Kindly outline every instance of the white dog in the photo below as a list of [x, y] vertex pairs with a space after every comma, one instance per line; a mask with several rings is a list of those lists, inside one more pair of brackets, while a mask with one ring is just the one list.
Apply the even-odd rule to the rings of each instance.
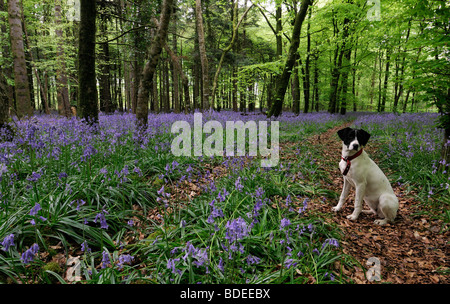
[[[342, 157], [339, 166], [341, 172], [344, 176], [344, 183], [342, 192], [338, 204], [331, 209], [336, 212], [341, 209], [349, 193], [350, 186], [354, 186], [356, 190], [353, 214], [346, 216], [351, 220], [356, 220], [361, 212], [377, 214], [381, 219], [375, 220], [375, 223], [381, 225], [394, 221], [399, 206], [397, 198], [387, 178], [381, 170], [363, 149], [370, 137], [369, 133], [361, 129], [353, 129], [348, 127], [337, 131], [338, 135], [343, 142], [342, 149]], [[371, 210], [362, 210], [362, 203], [363, 199]]]

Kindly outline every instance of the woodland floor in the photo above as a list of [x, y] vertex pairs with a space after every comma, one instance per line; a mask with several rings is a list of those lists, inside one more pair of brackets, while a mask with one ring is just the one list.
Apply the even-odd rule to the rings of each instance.
[[[335, 193], [337, 197], [333, 198], [325, 198], [320, 194], [312, 195], [308, 205], [307, 213], [319, 217], [332, 226], [342, 231], [342, 237], [340, 243], [343, 253], [355, 259], [357, 266], [350, 269], [348, 265], [342, 265], [338, 262], [334, 264], [337, 273], [341, 273], [358, 284], [377, 283], [369, 281], [366, 276], [366, 272], [374, 265], [367, 265], [369, 258], [374, 257], [380, 261], [381, 269], [381, 279], [378, 283], [412, 284], [423, 284], [450, 283], [450, 277], [448, 273], [450, 267], [449, 256], [450, 229], [445, 232], [441, 232], [442, 222], [422, 213], [427, 207], [416, 199], [414, 191], [409, 191], [403, 187], [391, 181], [394, 191], [399, 199], [399, 210], [394, 224], [388, 224], [381, 226], [374, 223], [375, 216], [362, 213], [355, 222], [345, 217], [353, 211], [354, 188], [352, 189], [346, 203], [341, 211], [336, 213], [331, 210], [332, 206], [336, 205], [343, 185], [343, 178], [338, 168], [338, 164], [341, 153], [341, 143], [336, 134], [337, 130], [351, 125], [351, 122], [330, 129], [322, 134], [312, 136], [305, 142], [280, 142], [280, 160], [287, 160], [299, 157], [295, 153], [297, 147], [301, 145], [309, 145], [320, 170], [326, 177], [320, 179], [319, 189], [328, 189], [328, 193]], [[189, 201], [202, 193], [202, 188], [208, 184], [203, 178], [195, 183], [184, 182], [176, 185], [168, 185], [172, 194], [171, 201]], [[218, 165], [206, 167], [211, 173], [210, 178], [215, 179], [228, 175], [225, 166]], [[377, 163], [376, 142], [369, 143], [365, 149]], [[159, 222], [157, 215], [159, 211], [155, 209], [147, 215], [148, 219]], [[384, 172], [389, 179], [389, 170]], [[143, 233], [139, 239], [145, 238]]]
[[[331, 207], [337, 204], [337, 199], [324, 199], [318, 197], [312, 200], [308, 206], [309, 212], [318, 214], [327, 222], [338, 227], [344, 233], [340, 243], [344, 253], [354, 257], [365, 269], [358, 267], [351, 269], [339, 265], [335, 265], [337, 272], [341, 271], [356, 282], [361, 284], [370, 283], [365, 276], [365, 272], [373, 265], [366, 264], [370, 257], [379, 258], [381, 266], [381, 283], [414, 284], [421, 284], [450, 283], [448, 272], [450, 264], [449, 259], [449, 249], [450, 231], [441, 232], [442, 222], [420, 212], [426, 207], [415, 199], [413, 190], [409, 192], [404, 188], [391, 181], [394, 191], [399, 199], [399, 210], [394, 224], [389, 224], [382, 226], [374, 224], [374, 215], [361, 214], [355, 223], [345, 217], [353, 211], [354, 188], [352, 189], [346, 203], [341, 211], [337, 213], [331, 211]], [[321, 187], [340, 194], [343, 184], [343, 179], [338, 167], [342, 144], [336, 135], [337, 130], [352, 124], [348, 123], [329, 130], [324, 133], [310, 137], [307, 142], [318, 153], [315, 157], [320, 166], [330, 178], [321, 180]], [[376, 143], [369, 143], [366, 150], [377, 163], [376, 148]], [[294, 151], [285, 146], [299, 145], [299, 143], [288, 142], [281, 147], [281, 151]], [[384, 173], [389, 177], [389, 171]]]

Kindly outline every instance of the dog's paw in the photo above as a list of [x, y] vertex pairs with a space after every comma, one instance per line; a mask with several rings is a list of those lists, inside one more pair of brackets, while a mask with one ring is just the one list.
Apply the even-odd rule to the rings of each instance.
[[373, 222], [376, 224], [382, 226], [386, 224], [387, 224], [388, 220], [386, 219], [378, 219]]
[[358, 217], [358, 215], [351, 214], [347, 216], [347, 219], [349, 219], [353, 221], [355, 221]]
[[335, 206], [330, 209], [334, 212], [337, 212], [341, 210], [341, 207]]

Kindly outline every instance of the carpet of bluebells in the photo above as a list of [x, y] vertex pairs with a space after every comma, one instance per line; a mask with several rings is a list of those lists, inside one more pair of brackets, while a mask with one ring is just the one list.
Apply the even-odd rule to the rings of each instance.
[[[437, 171], [442, 134], [435, 126], [435, 114], [375, 115], [363, 114], [343, 116], [320, 113], [304, 114], [297, 116], [287, 113], [280, 117], [280, 142], [297, 142], [296, 156], [280, 162], [276, 168], [261, 168], [257, 157], [174, 157], [170, 151], [172, 123], [179, 120], [193, 121], [193, 114], [149, 114], [149, 126], [144, 132], [136, 129], [135, 115], [126, 113], [116, 113], [112, 115], [100, 115], [99, 123], [91, 126], [76, 118], [68, 119], [55, 116], [35, 116], [30, 120], [14, 121], [10, 124], [16, 134], [12, 141], [0, 141], [0, 282], [15, 283], [65, 283], [69, 282], [98, 283], [301, 283], [309, 282], [326, 283], [349, 282], [337, 269], [336, 263], [351, 263], [352, 259], [342, 253], [339, 244], [339, 232], [308, 212], [308, 202], [314, 193], [326, 196], [319, 188], [320, 171], [313, 151], [301, 144], [306, 138], [353, 119], [356, 125], [367, 129], [389, 154], [383, 164], [398, 171], [397, 182], [415, 184], [413, 180], [423, 179], [427, 199], [448, 193], [448, 181], [445, 174]], [[203, 120], [233, 121], [268, 120], [263, 114], [241, 115], [237, 113], [223, 111], [203, 113]], [[179, 197], [174, 189], [195, 187], [201, 189], [199, 196]], [[220, 176], [209, 170], [219, 166], [225, 168], [227, 173]], [[421, 173], [411, 168], [416, 161], [422, 168]], [[306, 183], [293, 182], [304, 176]]]

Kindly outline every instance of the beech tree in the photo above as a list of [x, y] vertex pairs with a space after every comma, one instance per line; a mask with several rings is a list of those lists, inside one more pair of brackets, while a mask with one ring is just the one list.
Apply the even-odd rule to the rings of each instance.
[[33, 109], [31, 104], [30, 89], [28, 78], [27, 67], [25, 59], [24, 43], [23, 38], [23, 31], [21, 19], [22, 13], [22, 4], [20, 0], [8, 0], [8, 10], [10, 30], [11, 47], [11, 51], [13, 58], [13, 65], [15, 86], [16, 108], [16, 113], [19, 118], [26, 116], [31, 116], [33, 113]]
[[147, 61], [142, 72], [141, 78], [139, 86], [137, 103], [136, 114], [139, 126], [144, 129], [147, 126], [148, 118], [148, 104], [150, 88], [152, 87], [153, 83], [154, 74], [159, 61], [160, 55], [167, 35], [168, 27], [172, 10], [173, 0], [164, 0], [162, 4], [160, 18], [158, 27], [152, 40], [152, 43], [147, 56]]
[[211, 106], [210, 103], [210, 99], [209, 76], [209, 72], [208, 59], [206, 53], [206, 47], [204, 31], [202, 11], [202, 4], [201, 0], [195, 0], [195, 12], [197, 29], [199, 46], [200, 57], [202, 72], [203, 89], [202, 93], [203, 97], [203, 109], [207, 109]]

